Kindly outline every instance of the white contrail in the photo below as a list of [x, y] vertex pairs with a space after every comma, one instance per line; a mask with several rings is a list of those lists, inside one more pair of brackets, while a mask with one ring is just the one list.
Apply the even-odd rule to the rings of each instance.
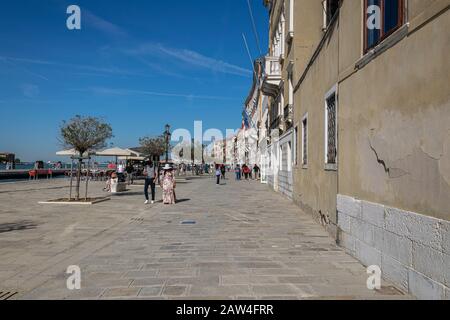
[[259, 40], [259, 38], [255, 22], [253, 14], [251, 5], [249, 0], [247, 0], [248, 7], [249, 9], [250, 17], [252, 22], [253, 30], [256, 41], [259, 51], [259, 52], [262, 57], [262, 52]]
[[243, 38], [246, 49], [250, 60], [251, 66], [252, 64], [252, 69], [255, 76], [256, 79], [257, 77], [257, 75], [254, 67], [254, 63], [252, 58], [250, 52], [246, 38], [243, 32], [242, 34]]

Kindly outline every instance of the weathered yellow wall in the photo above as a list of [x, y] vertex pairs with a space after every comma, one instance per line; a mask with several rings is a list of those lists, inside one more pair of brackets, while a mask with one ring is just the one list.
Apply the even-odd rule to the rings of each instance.
[[[340, 84], [339, 165], [339, 193], [390, 206], [450, 220], [450, 42], [450, 12], [447, 10], [372, 61], [366, 66]], [[410, 1], [409, 7], [411, 15], [419, 15], [431, 1]]]
[[[321, 1], [301, 0], [295, 0], [294, 11], [294, 38], [292, 46], [292, 56], [291, 58], [294, 62], [294, 82], [298, 80], [301, 74], [305, 68], [323, 35], [322, 26], [322, 8]], [[289, 1], [286, 1], [287, 6]]]
[[408, 16], [410, 21], [422, 13], [428, 8], [434, 4], [435, 3], [440, 1], [438, 0], [408, 0]]
[[[295, 95], [295, 118], [298, 125], [298, 151], [299, 163], [294, 169], [294, 190], [293, 199], [304, 210], [310, 213], [328, 227], [330, 233], [335, 234], [336, 214], [337, 172], [325, 170], [325, 149], [324, 145], [325, 135], [325, 94], [337, 83], [338, 71], [338, 40], [337, 33], [338, 29], [336, 25], [332, 34]], [[301, 130], [301, 119], [308, 112], [308, 168], [303, 168], [301, 162], [302, 139]], [[319, 20], [316, 25], [321, 26]]]
[[361, 18], [362, 10], [362, 1], [358, 1], [346, 0], [340, 10], [339, 25], [339, 68], [341, 73], [354, 68], [355, 62], [362, 56], [362, 49], [363, 37], [362, 32], [363, 22]]
[[[317, 217], [327, 215], [329, 230], [333, 233], [333, 224], [336, 220], [336, 193], [343, 194], [361, 199], [440, 218], [450, 220], [450, 35], [450, 14], [448, 9], [442, 13], [449, 0], [409, 0], [407, 14], [411, 23], [411, 29], [420, 26], [391, 48], [381, 54], [360, 70], [355, 71], [355, 64], [362, 57], [363, 26], [361, 1], [345, 0], [342, 6], [338, 23], [294, 97], [294, 126], [298, 126], [298, 164], [294, 169], [294, 200], [301, 208]], [[324, 142], [324, 95], [338, 80], [338, 126], [339, 130], [338, 157], [338, 172], [324, 170]], [[315, 17], [316, 22], [309, 21], [313, 26], [306, 30], [302, 24], [306, 10], [296, 9], [296, 22], [294, 52], [296, 64], [294, 83], [298, 81], [304, 69], [298, 61], [304, 61], [308, 47], [298, 39], [314, 37], [314, 24], [320, 29], [322, 20], [317, 19], [319, 15], [312, 6], [308, 14]], [[303, 170], [301, 163], [301, 119], [308, 112], [309, 157], [308, 168]]]

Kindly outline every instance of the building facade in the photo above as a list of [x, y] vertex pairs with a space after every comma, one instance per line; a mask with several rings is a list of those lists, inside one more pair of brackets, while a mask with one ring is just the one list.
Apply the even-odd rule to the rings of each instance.
[[265, 5], [269, 8], [270, 15], [269, 40], [269, 51], [265, 59], [265, 71], [262, 80], [262, 92], [267, 97], [268, 111], [266, 123], [268, 134], [267, 144], [265, 151], [268, 163], [264, 169], [268, 184], [275, 190], [292, 200], [293, 194], [293, 182], [292, 169], [294, 144], [293, 127], [293, 105], [294, 101], [292, 77], [293, 77], [292, 66], [293, 52], [290, 48], [292, 32], [291, 24], [294, 20], [289, 18], [294, 2], [284, 1], [265, 1]]
[[[419, 298], [450, 299], [450, 73], [449, 0], [264, 0], [270, 14], [270, 47], [265, 62], [262, 91], [268, 98], [267, 126], [269, 130], [267, 150], [261, 150], [267, 157], [269, 164], [268, 182], [276, 190], [285, 194], [326, 228], [338, 243], [366, 265], [376, 265], [381, 268], [383, 276]], [[280, 133], [278, 137], [271, 135], [277, 128]]]

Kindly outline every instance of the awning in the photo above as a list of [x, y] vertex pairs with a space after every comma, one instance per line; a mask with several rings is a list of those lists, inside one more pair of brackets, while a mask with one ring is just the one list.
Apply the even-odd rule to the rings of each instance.
[[132, 156], [128, 157], [121, 156], [117, 158], [120, 160], [128, 160], [139, 161], [143, 161], [147, 159], [148, 158], [136, 156]]
[[137, 156], [136, 154], [128, 150], [119, 148], [117, 147], [113, 147], [115, 148], [112, 148], [101, 151], [95, 153], [96, 156], [103, 156], [122, 157], [128, 157]]
[[[74, 157], [78, 157], [80, 156], [79, 152], [74, 149], [70, 149], [68, 150], [64, 150], [56, 152], [56, 155], [61, 156]], [[84, 157], [89, 157], [87, 156], [94, 154], [90, 152], [86, 152], [81, 156]]]

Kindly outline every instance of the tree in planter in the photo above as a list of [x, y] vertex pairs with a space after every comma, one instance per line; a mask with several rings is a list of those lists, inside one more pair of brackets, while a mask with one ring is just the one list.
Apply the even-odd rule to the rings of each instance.
[[98, 118], [92, 117], [84, 117], [77, 115], [69, 121], [63, 121], [63, 122], [60, 128], [60, 139], [64, 146], [68, 148], [73, 148], [79, 155], [76, 184], [76, 200], [80, 201], [80, 184], [81, 176], [82, 158], [83, 154], [89, 151], [97, 150], [105, 147], [107, 140], [113, 137], [111, 126]]
[[[160, 158], [159, 157], [166, 152], [166, 144], [164, 136], [159, 136], [157, 137], [144, 137], [139, 139], [139, 142], [141, 146], [142, 153], [147, 157], [153, 160], [156, 157]], [[169, 143], [169, 147], [170, 149], [170, 145]]]

